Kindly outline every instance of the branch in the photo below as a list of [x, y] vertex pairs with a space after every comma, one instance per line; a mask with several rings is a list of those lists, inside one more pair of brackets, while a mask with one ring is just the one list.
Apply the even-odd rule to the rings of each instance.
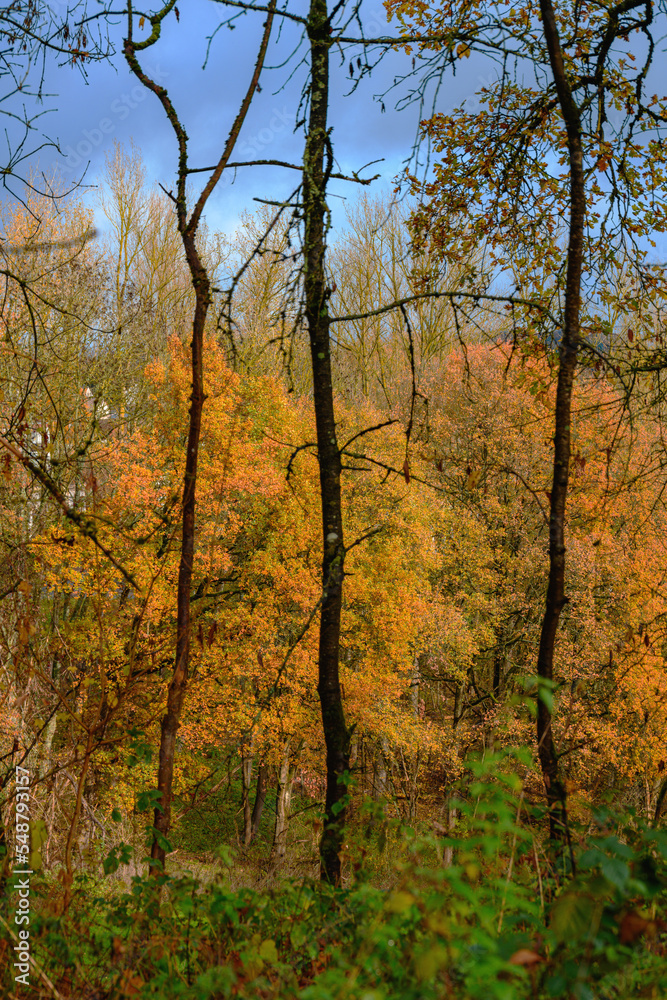
[[[264, 25], [264, 31], [251, 80], [240, 108], [231, 129], [222, 154], [212, 174], [198, 199], [188, 224], [188, 229], [192, 234], [196, 231], [199, 220], [208, 198], [218, 182], [229, 161], [259, 82], [260, 75], [263, 67], [270, 37], [277, 0], [271, 0], [267, 9], [268, 15]], [[185, 173], [188, 167], [184, 165]]]
[[[262, 159], [258, 160], [231, 162], [227, 163], [223, 169], [241, 168], [251, 166], [260, 166], [271, 165], [301, 171], [303, 170], [303, 164], [294, 164], [284, 161], [269, 159]], [[336, 179], [367, 185], [371, 184], [374, 180], [379, 179], [381, 175], [378, 174], [366, 179], [360, 178], [356, 172], [352, 172], [352, 177], [341, 173], [332, 173], [330, 177]], [[216, 170], [215, 165], [210, 167], [188, 168], [187, 173], [191, 174]]]
[[329, 323], [347, 322], [364, 319], [383, 314], [402, 307], [413, 302], [433, 298], [446, 298], [453, 302], [457, 299], [472, 299], [476, 304], [482, 300], [507, 303], [513, 305], [520, 305], [539, 310], [557, 326], [557, 322], [548, 308], [540, 303], [528, 299], [484, 293], [455, 291], [449, 292], [441, 292], [436, 291], [415, 294], [395, 301], [387, 305], [362, 313], [339, 316], [330, 316]]
[[[396, 469], [394, 466], [368, 456], [362, 453], [346, 452], [349, 457], [364, 461], [383, 469], [387, 471], [387, 477], [392, 473], [404, 480], [404, 471]], [[420, 483], [440, 493], [447, 493], [446, 489], [435, 484], [425, 479], [415, 476], [411, 472], [410, 480]]]
[[53, 479], [32, 459], [15, 448], [4, 436], [0, 435], [0, 445], [10, 453], [34, 476], [57, 502], [68, 520], [72, 522], [85, 537], [89, 538], [132, 587], [135, 591], [140, 592], [141, 588], [131, 573], [123, 567], [99, 538], [94, 523], [70, 507], [65, 497]]
[[293, 463], [298, 454], [302, 451], [309, 448], [316, 447], [315, 443], [311, 442], [307, 442], [299, 446], [292, 452], [288, 462], [286, 474], [286, 478], [288, 482], [292, 474], [293, 468]]
[[383, 531], [384, 527], [382, 524], [371, 529], [358, 538], [348, 546], [345, 547], [345, 553], [346, 555], [353, 549], [367, 539], [376, 535]]
[[68, 239], [57, 241], [48, 241], [34, 244], [26, 243], [12, 246], [6, 238], [0, 237], [0, 242], [7, 245], [0, 247], [0, 252], [7, 254], [30, 253], [54, 249], [65, 249], [85, 243], [93, 239], [98, 235], [97, 230], [93, 227], [89, 227], [82, 235]]
[[542, 504], [537, 493], [531, 487], [520, 473], [508, 466], [504, 465], [497, 466], [499, 471], [516, 477], [527, 491], [532, 495], [538, 506], [546, 524], [549, 525], [549, 517]]
[[[238, 0], [215, 0], [226, 7], [236, 7], [244, 10], [268, 13], [274, 14], [275, 10], [275, 1], [268, 6], [252, 4]], [[285, 18], [306, 26], [308, 22], [306, 18], [297, 15], [287, 11], [284, 9], [277, 11], [278, 15]]]
[[367, 434], [391, 425], [396, 423], [399, 421], [394, 418], [375, 425], [371, 426], [360, 431], [351, 438], [340, 449], [341, 455], [354, 441]]

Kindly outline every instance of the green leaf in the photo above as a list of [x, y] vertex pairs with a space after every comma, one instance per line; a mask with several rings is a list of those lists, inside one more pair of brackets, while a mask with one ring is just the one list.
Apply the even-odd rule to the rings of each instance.
[[553, 713], [554, 700], [553, 697], [554, 682], [545, 678], [538, 678], [538, 697], [546, 707], [549, 712]]
[[29, 866], [34, 871], [39, 871], [42, 867], [42, 858], [41, 849], [49, 837], [45, 822], [39, 819], [30, 821], [30, 843]]
[[331, 812], [333, 816], [337, 816], [345, 809], [349, 802], [349, 796], [345, 795], [338, 801], [334, 803], [331, 807]]
[[408, 891], [398, 890], [391, 893], [385, 905], [385, 909], [389, 912], [398, 914], [403, 913], [412, 906], [415, 901], [415, 897]]
[[116, 849], [113, 848], [102, 862], [103, 870], [106, 875], [112, 874], [116, 872], [119, 866], [119, 862], [116, 853]]
[[417, 977], [421, 982], [432, 981], [439, 970], [443, 967], [448, 964], [449, 960], [447, 949], [437, 944], [416, 957], [415, 962], [415, 970]]
[[263, 941], [259, 949], [259, 953], [260, 957], [271, 964], [274, 964], [278, 962], [278, 954], [274, 940], [268, 939]]
[[136, 800], [136, 810], [141, 813], [149, 810], [152, 808], [158, 807], [161, 800], [161, 792], [156, 789], [151, 789], [139, 793]]
[[575, 892], [566, 892], [556, 900], [551, 913], [551, 928], [559, 942], [573, 941], [587, 938], [592, 923], [594, 914], [598, 905], [589, 897], [580, 895]]
[[155, 835], [155, 839], [159, 847], [163, 850], [168, 853], [172, 851], [173, 847], [169, 840], [157, 830], [154, 830]]
[[293, 949], [300, 950], [307, 940], [309, 935], [306, 925], [303, 923], [297, 923], [292, 929], [290, 933], [290, 939]]
[[609, 858], [604, 856], [600, 863], [600, 869], [606, 879], [623, 892], [630, 876], [630, 871], [628, 866], [622, 859], [615, 857]]

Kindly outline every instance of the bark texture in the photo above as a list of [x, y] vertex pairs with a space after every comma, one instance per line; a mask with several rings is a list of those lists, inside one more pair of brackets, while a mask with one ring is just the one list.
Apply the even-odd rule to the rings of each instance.
[[538, 750], [549, 810], [551, 838], [561, 839], [567, 831], [566, 792], [559, 774], [557, 751], [553, 739], [551, 701], [555, 643], [560, 618], [565, 602], [565, 512], [568, 489], [571, 451], [571, 406], [580, 339], [581, 289], [586, 201], [580, 110], [575, 101], [565, 67], [559, 34], [552, 3], [548, 0], [541, 0], [540, 8], [544, 34], [557, 95], [567, 135], [570, 183], [570, 209], [564, 313], [560, 344], [554, 431], [554, 461], [550, 507], [549, 536], [549, 573], [545, 609], [541, 631], [537, 668], [539, 685], [537, 707], [537, 730]]
[[341, 873], [340, 852], [343, 840], [346, 787], [344, 777], [349, 768], [350, 734], [346, 724], [339, 679], [339, 654], [345, 548], [343, 537], [341, 497], [341, 457], [337, 441], [331, 366], [329, 300], [325, 266], [328, 219], [326, 192], [332, 161], [328, 127], [330, 25], [326, 0], [311, 0], [308, 21], [311, 62], [310, 106], [305, 149], [303, 177], [305, 311], [310, 343], [322, 510], [322, 593], [318, 661], [318, 687], [326, 749], [327, 780], [323, 833], [320, 846], [321, 878], [335, 885], [340, 885]]
[[279, 866], [284, 859], [286, 853], [292, 785], [295, 773], [295, 766], [290, 757], [288, 745], [285, 749], [284, 755], [277, 769], [276, 803], [274, 836], [271, 854], [271, 862], [274, 867]]
[[204, 402], [203, 377], [203, 348], [205, 321], [210, 303], [210, 282], [195, 245], [194, 234], [185, 233], [182, 238], [192, 275], [196, 296], [191, 347], [191, 399], [182, 506], [182, 531], [177, 594], [176, 647], [174, 671], [168, 688], [166, 712], [162, 720], [157, 782], [160, 799], [154, 814], [155, 834], [151, 850], [152, 870], [163, 871], [166, 854], [166, 838], [171, 826], [171, 816], [176, 739], [188, 683], [190, 651], [191, 596], [195, 538], [196, 489], [202, 414]]
[[252, 756], [245, 753], [242, 757], [242, 800], [243, 822], [243, 842], [244, 846], [248, 846], [252, 839], [252, 811], [250, 803], [250, 791], [252, 776], [253, 764], [253, 760]]
[[255, 799], [252, 812], [251, 823], [251, 842], [254, 841], [258, 834], [266, 798], [268, 770], [268, 766], [264, 763], [261, 763], [258, 769]]

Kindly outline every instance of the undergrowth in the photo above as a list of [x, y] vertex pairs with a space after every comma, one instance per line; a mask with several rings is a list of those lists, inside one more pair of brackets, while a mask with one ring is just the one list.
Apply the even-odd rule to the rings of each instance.
[[[4, 997], [71, 997], [83, 1000], [247, 998], [253, 1000], [512, 1000], [551, 998], [606, 1000], [667, 996], [667, 832], [651, 829], [632, 813], [620, 818], [604, 811], [592, 813], [586, 825], [572, 831], [572, 852], [548, 850], [540, 838], [544, 819], [526, 803], [510, 757], [498, 756], [479, 765], [466, 797], [456, 804], [461, 817], [454, 836], [446, 840], [387, 819], [373, 825], [391, 845], [391, 888], [376, 884], [377, 845], [363, 836], [350, 852], [350, 883], [339, 890], [308, 879], [283, 879], [262, 890], [235, 885], [236, 853], [221, 848], [216, 878], [207, 881], [187, 873], [150, 878], [136, 875], [127, 892], [103, 879], [81, 874], [68, 912], [62, 914], [58, 882], [34, 881], [30, 933], [34, 966], [29, 987], [15, 986], [11, 967], [14, 931], [9, 923], [0, 924]], [[128, 853], [120, 845], [106, 859], [107, 880]], [[445, 847], [453, 848], [453, 863], [445, 868], [441, 862]], [[14, 909], [9, 898], [3, 912]]]

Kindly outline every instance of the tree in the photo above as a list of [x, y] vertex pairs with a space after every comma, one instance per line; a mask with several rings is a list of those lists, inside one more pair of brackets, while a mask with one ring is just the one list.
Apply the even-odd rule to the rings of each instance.
[[326, 235], [327, 229], [326, 174], [331, 170], [328, 121], [329, 93], [329, 55], [331, 44], [331, 24], [326, 0], [311, 0], [307, 23], [310, 56], [309, 119], [306, 135], [303, 176], [304, 249], [304, 283], [305, 315], [310, 343], [322, 513], [322, 585], [318, 684], [327, 757], [327, 782], [321, 856], [323, 877], [337, 886], [341, 879], [340, 855], [345, 819], [346, 777], [349, 771], [350, 736], [342, 703], [339, 676], [339, 652], [345, 552], [341, 497], [341, 456], [337, 438], [334, 402], [328, 302], [331, 292], [326, 274]]
[[[89, 791], [104, 768], [105, 753], [118, 739], [118, 708], [138, 682], [115, 658], [124, 652], [132, 662], [136, 628], [155, 580], [145, 578], [146, 594], [137, 607], [127, 599], [142, 567], [127, 550], [127, 538], [109, 532], [101, 503], [110, 473], [110, 456], [139, 417], [146, 425], [146, 387], [143, 368], [149, 355], [136, 346], [146, 316], [135, 302], [122, 313], [111, 308], [120, 269], [114, 259], [124, 246], [102, 248], [81, 237], [90, 228], [90, 215], [76, 199], [58, 212], [53, 200], [28, 192], [24, 206], [5, 208], [5, 231], [28, 250], [15, 260], [14, 275], [6, 290], [1, 378], [6, 423], [2, 430], [6, 450], [3, 555], [6, 662], [15, 664], [7, 698], [20, 704], [27, 677], [33, 676], [31, 698], [25, 699], [17, 743], [54, 799], [67, 805], [71, 819], [63, 858], [67, 875], [65, 905], [73, 876], [73, 853], [82, 809], [95, 825], [95, 802]], [[159, 315], [162, 309], [179, 326], [167, 288], [157, 288], [151, 305]], [[111, 217], [137, 226], [126, 203], [113, 204], [114, 187], [106, 206]], [[80, 566], [87, 539], [94, 539], [105, 554], [105, 565], [100, 567], [94, 548]], [[121, 567], [125, 574], [111, 586], [113, 598], [103, 601], [104, 585]], [[144, 227], [142, 251], [150, 258], [150, 226]], [[178, 272], [179, 258], [168, 260], [165, 251], [161, 266]], [[118, 522], [132, 538], [132, 519]], [[50, 860], [54, 860], [57, 838], [54, 829]], [[115, 630], [122, 625], [130, 634], [123, 639]], [[68, 718], [78, 739], [68, 732]], [[154, 219], [152, 236], [161, 224]]]
[[203, 211], [231, 156], [258, 84], [272, 27], [274, 6], [270, 6], [250, 83], [217, 164], [196, 200], [192, 210], [188, 211], [188, 137], [166, 89], [154, 81], [142, 68], [138, 55], [159, 41], [162, 21], [174, 10], [176, 0], [172, 0], [150, 17], [151, 33], [144, 41], [135, 40], [135, 31], [139, 25], [131, 8], [127, 12], [127, 34], [123, 49], [128, 65], [140, 82], [158, 98], [174, 131], [179, 151], [176, 181], [176, 194], [172, 196], [180, 235], [195, 294], [191, 348], [192, 388], [186, 459], [183, 482], [181, 552], [177, 593], [177, 623], [175, 664], [167, 695], [167, 709], [162, 724], [157, 784], [160, 799], [156, 805], [154, 821], [155, 835], [151, 851], [154, 871], [163, 870], [167, 843], [166, 837], [170, 827], [176, 735], [188, 685], [191, 633], [191, 587], [195, 546], [196, 491], [202, 414], [204, 402], [203, 377], [204, 330], [211, 301], [211, 279], [197, 244], [197, 237]]
[[[340, 881], [339, 853], [345, 817], [345, 783], [349, 765], [349, 735], [342, 704], [339, 676], [340, 623], [345, 550], [341, 503], [341, 452], [337, 442], [333, 390], [328, 304], [331, 293], [326, 271], [326, 248], [328, 224], [327, 187], [332, 171], [328, 118], [330, 49], [333, 42], [333, 18], [344, 16], [337, 7], [330, 15], [326, 3], [314, 0], [307, 17], [284, 11], [280, 14], [304, 28], [310, 47], [310, 71], [304, 94], [308, 104], [301, 188], [294, 221], [302, 221], [302, 266], [297, 269], [296, 282], [303, 305], [294, 310], [295, 332], [305, 323], [310, 343], [317, 444], [320, 467], [323, 554], [318, 683], [328, 763], [324, 830], [321, 849], [323, 877], [336, 884]], [[173, 1], [151, 16], [152, 35], [142, 42], [133, 41], [133, 13], [128, 11], [128, 35], [124, 52], [133, 71], [160, 99], [178, 138], [180, 160], [175, 204], [184, 241], [194, 235], [206, 199], [225, 168], [231, 165], [230, 154], [255, 86], [268, 41], [266, 34], [254, 81], [229, 143], [195, 209], [191, 228], [185, 213], [185, 184], [188, 176], [187, 137], [167, 94], [142, 72], [135, 55], [159, 40], [161, 22], [173, 10]], [[170, 693], [163, 740], [165, 762], [173, 757], [175, 733], [183, 702], [184, 680], [187, 676], [188, 591], [192, 544], [183, 557], [183, 576], [179, 591], [180, 634], [175, 679]], [[192, 445], [197, 443], [201, 401], [194, 392], [191, 419]], [[192, 496], [184, 502], [184, 547], [193, 530]], [[199, 296], [205, 278], [184, 242]], [[168, 827], [166, 792], [162, 795], [163, 818], [156, 814], [156, 827], [162, 836]], [[159, 781], [159, 788], [166, 789], [172, 778], [166, 762]], [[267, 32], [270, 28], [274, 6], [251, 8], [268, 13]], [[207, 312], [208, 290], [201, 300], [201, 316]], [[201, 360], [193, 350], [193, 366], [201, 366]], [[202, 380], [193, 367], [193, 386]], [[186, 481], [194, 483], [193, 472], [186, 471]], [[238, 283], [239, 275], [233, 277], [231, 291]], [[155, 858], [164, 859], [155, 846]]]
[[[320, 693], [329, 764], [329, 777], [322, 854], [323, 876], [335, 882], [340, 879], [340, 868], [336, 859], [344, 823], [344, 777], [349, 761], [349, 733], [342, 706], [339, 673], [340, 622], [345, 551], [340, 493], [343, 451], [337, 443], [329, 329], [332, 320], [350, 323], [360, 316], [331, 316], [328, 303], [334, 291], [327, 271], [327, 185], [334, 175], [328, 123], [329, 81], [329, 55], [332, 44], [378, 46], [387, 50], [398, 43], [390, 37], [370, 40], [345, 35], [349, 12], [336, 8], [330, 14], [326, 5], [314, 4], [306, 17], [286, 10], [279, 15], [304, 28], [310, 47], [310, 71], [306, 87], [305, 148], [301, 190], [279, 206], [276, 221], [287, 207], [293, 210], [293, 223], [302, 227], [303, 267], [296, 269], [288, 295], [293, 306], [298, 302], [297, 290], [302, 290], [303, 306], [292, 309], [294, 332], [306, 327], [310, 343], [323, 514], [322, 603], [320, 621]], [[436, 15], [437, 34], [402, 34], [398, 45], [447, 41], [445, 65], [457, 58], [467, 55], [470, 41], [485, 51], [497, 51], [499, 32], [510, 38], [518, 26], [530, 25], [530, 13], [487, 15], [483, 7], [471, 4], [462, 21], [448, 6]], [[476, 264], [469, 253], [474, 246], [467, 233], [459, 251], [469, 259], [465, 287], [450, 291], [429, 290], [429, 263], [437, 263], [437, 254], [420, 261], [424, 273], [416, 274], [426, 291], [408, 296], [407, 300], [443, 296], [455, 305], [454, 319], [463, 300], [476, 307], [481, 297], [507, 299], [484, 290], [491, 268]], [[419, 393], [414, 362], [414, 340], [405, 301], [384, 304], [376, 313], [402, 308], [409, 344], [411, 381], [404, 475], [410, 477], [408, 449], [414, 426], [414, 403]], [[546, 303], [533, 297], [509, 296], [509, 305], [520, 309], [520, 322], [535, 332], [534, 316], [543, 318], [537, 332], [542, 334], [550, 322], [548, 290]], [[150, 18], [151, 34], [144, 42], [134, 42], [129, 34], [125, 53], [140, 78], [131, 56], [159, 39], [160, 25], [173, 8], [169, 4]], [[163, 90], [145, 79], [163, 103], [181, 144], [181, 185], [184, 181], [186, 137]], [[624, 33], [627, 24], [615, 22], [610, 35], [597, 20], [589, 31], [602, 31], [602, 70], [615, 37]], [[553, 768], [554, 749], [549, 741], [550, 721], [540, 709], [540, 739], [545, 765]], [[527, 55], [537, 69], [550, 65], [549, 54], [537, 32]], [[540, 657], [543, 690], [550, 685], [548, 654]], [[428, 212], [414, 223], [417, 237], [428, 222]], [[559, 490], [553, 489], [554, 523], [558, 521]], [[232, 165], [228, 157], [213, 170], [213, 178]], [[559, 545], [554, 543], [552, 560], [557, 578]], [[514, 175], [520, 179], [525, 162], [520, 159], [514, 165]], [[174, 195], [177, 212], [182, 212], [181, 194]], [[501, 219], [510, 220], [501, 198]], [[176, 709], [171, 715], [170, 732], [175, 731]], [[551, 643], [546, 615], [545, 643]], [[253, 10], [271, 14], [271, 9], [252, 6]], [[510, 54], [519, 58], [519, 49], [510, 47]], [[542, 142], [545, 132], [539, 129], [535, 131]], [[241, 274], [232, 278], [232, 292]], [[551, 785], [557, 778], [546, 774]], [[347, 180], [360, 181], [355, 173]], [[264, 252], [260, 241], [256, 254]], [[452, 24], [445, 24], [451, 13]], [[429, 15], [421, 11], [422, 21]]]
[[[428, 273], [431, 291], [455, 293], [464, 284], [470, 268], [470, 261], [463, 260], [459, 266], [449, 266], [442, 274], [437, 261], [432, 264], [412, 248], [408, 225], [412, 209], [406, 201], [399, 204], [387, 198], [372, 198], [364, 192], [348, 209], [346, 228], [331, 245], [328, 259], [337, 284], [332, 296], [332, 308], [336, 316], [354, 316], [358, 318], [336, 324], [335, 361], [336, 382], [350, 402], [361, 397], [373, 401], [380, 411], [399, 418], [407, 425], [409, 418], [412, 365], [417, 386], [427, 379], [430, 371], [462, 336], [468, 344], [478, 339], [472, 324], [464, 322], [458, 330], [448, 299], [437, 295], [418, 297], [423, 290], [423, 274]], [[398, 308], [383, 312], [376, 312], [398, 301], [415, 297], [406, 307], [411, 329], [407, 330], [404, 316]]]
[[[541, 1], [539, 25], [528, 6], [444, 4], [435, 9], [391, 3], [389, 9], [431, 35], [447, 37], [449, 48], [461, 37], [457, 55], [465, 58], [472, 51], [484, 52], [502, 63], [497, 82], [483, 91], [481, 111], [434, 116], [426, 126], [442, 159], [427, 193], [434, 197], [414, 215], [415, 234], [441, 250], [442, 259], [457, 258], [461, 248], [483, 244], [493, 265], [511, 271], [518, 291], [511, 299], [518, 347], [538, 337], [552, 346], [558, 354], [558, 388], [554, 411], [554, 464], [550, 494], [549, 574], [537, 665], [539, 683], [537, 737], [553, 836], [563, 836], [566, 829], [565, 794], [552, 733], [551, 693], [554, 679], [554, 652], [560, 618], [567, 599], [565, 561], [566, 504], [571, 466], [571, 404], [577, 367], [582, 357], [589, 363], [614, 364], [601, 354], [597, 331], [603, 327], [600, 312], [619, 273], [631, 271], [635, 295], [622, 303], [629, 317], [640, 314], [662, 287], [662, 270], [651, 265], [639, 241], [665, 228], [665, 210], [658, 193], [664, 170], [664, 151], [660, 136], [665, 119], [664, 101], [645, 95], [659, 10], [656, 4], [640, 2], [568, 5], [555, 13], [552, 3]], [[517, 83], [509, 68], [523, 64], [536, 83]], [[510, 239], [514, 248], [510, 262], [506, 248]], [[639, 61], [629, 47], [633, 36]], [[568, 219], [564, 234], [560, 219]]]
[[[35, 175], [21, 175], [22, 167], [45, 147], [58, 145], [42, 135], [34, 147], [27, 146], [36, 126], [36, 120], [46, 113], [44, 109], [31, 113], [27, 110], [32, 100], [41, 105], [44, 97], [45, 73], [49, 59], [63, 57], [63, 62], [83, 72], [88, 64], [108, 58], [112, 48], [101, 32], [95, 34], [95, 29], [87, 20], [86, 2], [77, 2], [59, 11], [31, 0], [15, 0], [0, 9], [0, 80], [2, 84], [2, 112], [9, 120], [5, 135], [6, 149], [3, 168], [3, 184], [13, 199], [23, 200], [26, 187], [36, 191]], [[53, 189], [53, 178], [43, 178], [42, 192], [55, 198], [62, 197], [63, 192]], [[4, 256], [21, 250], [21, 244], [14, 244], [5, 237]], [[37, 215], [32, 221], [39, 228], [40, 221]], [[17, 187], [9, 186], [18, 181]]]

